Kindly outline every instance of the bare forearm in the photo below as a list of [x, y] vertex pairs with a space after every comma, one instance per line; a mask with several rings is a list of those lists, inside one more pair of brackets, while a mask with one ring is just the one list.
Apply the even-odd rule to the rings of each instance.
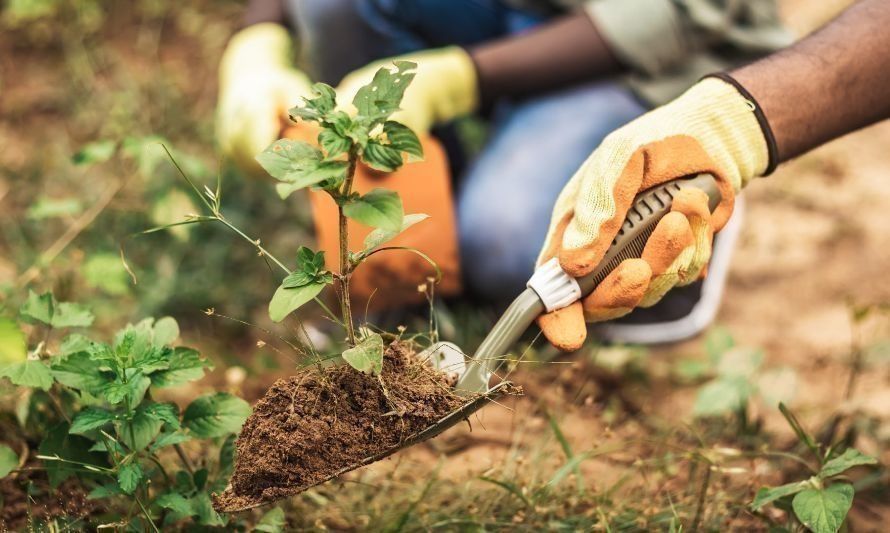
[[557, 19], [525, 33], [483, 44], [470, 50], [477, 68], [482, 102], [486, 102], [503, 97], [519, 97], [566, 86], [570, 84], [619, 71], [621, 67], [592, 23], [589, 16], [581, 11]]
[[779, 161], [788, 160], [834, 138], [890, 117], [890, 3], [886, 0], [861, 0], [823, 28], [789, 48], [731, 73], [733, 77], [748, 90], [763, 110], [776, 140]]

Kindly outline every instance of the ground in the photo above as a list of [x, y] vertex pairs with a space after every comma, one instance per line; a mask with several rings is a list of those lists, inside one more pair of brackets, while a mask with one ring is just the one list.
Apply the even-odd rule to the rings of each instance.
[[[80, 276], [87, 258], [98, 251], [116, 257], [123, 236], [153, 223], [152, 205], [173, 196], [175, 178], [126, 165], [85, 169], [71, 165], [69, 156], [89, 140], [158, 133], [214, 169], [211, 126], [216, 61], [238, 11], [236, 5], [200, 3], [197, 7], [161, 10], [142, 1], [137, 15], [112, 8], [99, 23], [78, 10], [75, 29], [54, 37], [52, 24], [37, 24], [0, 38], [0, 73], [3, 81], [0, 126], [0, 281], [3, 301], [16, 302], [16, 291], [31, 283], [92, 300], [109, 328], [148, 313], [172, 313], [185, 324], [183, 338], [216, 357], [219, 369], [197, 389], [178, 390], [170, 397], [183, 400], [222, 384], [254, 401], [275, 378], [290, 373], [291, 361], [255, 343], [274, 340], [261, 332], [200, 314], [206, 306], [247, 321], [262, 323], [266, 278], [232, 280], [231, 274], [254, 264], [254, 254], [213, 231], [128, 246], [142, 284], [117, 292], [85, 284]], [[286, 504], [294, 527], [339, 529], [528, 528], [668, 529], [676, 516], [688, 529], [767, 529], [767, 523], [746, 508], [758, 487], [788, 481], [801, 472], [759, 452], [792, 449], [795, 438], [775, 406], [759, 400], [751, 402], [747, 419], [758, 431], [743, 431], [731, 423], [697, 423], [691, 414], [703, 377], [679, 377], [682, 362], [707, 359], [707, 346], [699, 338], [646, 351], [628, 347], [587, 347], [575, 355], [551, 358], [539, 339], [528, 357], [539, 362], [519, 364], [509, 376], [526, 394], [492, 406], [437, 439], [308, 492]], [[855, 309], [890, 303], [890, 233], [886, 226], [890, 182], [887, 178], [890, 124], [881, 124], [828, 144], [748, 186], [743, 232], [717, 322], [741, 345], [764, 349], [766, 369], [791, 368], [795, 376], [772, 383], [779, 390], [797, 389], [790, 404], [808, 429], [816, 431], [837, 412], [849, 415], [844, 424], [857, 426], [856, 447], [890, 465], [890, 365], [873, 360], [858, 376], [851, 396], [845, 395], [855, 350], [890, 337], [890, 319], [880, 312], [856, 320]], [[274, 196], [242, 183], [231, 201], [240, 219], [263, 228], [264, 241], [289, 247], [301, 233], [293, 221], [294, 204], [274, 208]], [[88, 207], [105, 187], [121, 187], [102, 212], [44, 267], [38, 259], [87, 209], [48, 220], [25, 215], [40, 197], [74, 197]], [[865, 492], [853, 508], [851, 526], [856, 531], [880, 531], [890, 516], [885, 492]], [[844, 2], [812, 3], [792, 0], [782, 2], [785, 19], [801, 34], [825, 19]], [[190, 242], [215, 251], [212, 260], [197, 256]], [[227, 364], [247, 368], [248, 380], [225, 370]], [[887, 472], [871, 486], [887, 487]], [[769, 511], [769, 519], [782, 520], [782, 511]], [[79, 43], [76, 29], [91, 36]], [[191, 210], [187, 202], [170, 209]]]

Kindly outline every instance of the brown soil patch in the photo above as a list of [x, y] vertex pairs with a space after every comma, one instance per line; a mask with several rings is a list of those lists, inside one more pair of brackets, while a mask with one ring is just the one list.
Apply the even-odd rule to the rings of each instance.
[[[31, 470], [8, 476], [0, 481], [0, 531], [37, 531], [45, 527], [44, 521], [49, 521], [55, 518], [65, 517], [75, 519], [90, 516], [99, 510], [96, 502], [87, 499], [86, 493], [76, 479], [69, 479], [54, 489], [50, 488], [44, 472], [37, 470]], [[40, 463], [35, 460], [26, 464], [27, 468], [38, 468]]]
[[277, 380], [255, 406], [237, 441], [238, 461], [228, 489], [221, 495], [215, 497], [214, 506], [219, 510], [235, 510], [259, 505], [293, 495], [330, 478], [340, 471], [397, 445], [466, 403], [468, 399], [454, 394], [446, 377], [416, 357], [405, 345], [394, 343], [387, 348], [384, 358], [382, 377], [387, 389], [386, 395], [376, 377], [360, 373], [345, 364], [320, 371], [314, 368], [289, 378]]

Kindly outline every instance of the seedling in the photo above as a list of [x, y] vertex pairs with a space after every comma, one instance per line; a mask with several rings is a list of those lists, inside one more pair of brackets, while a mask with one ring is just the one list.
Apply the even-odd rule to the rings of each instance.
[[[804, 428], [793, 413], [783, 403], [778, 407], [800, 442], [816, 462], [817, 466], [809, 478], [775, 487], [763, 487], [758, 492], [750, 507], [755, 511], [759, 511], [769, 504], [790, 512], [805, 527], [816, 533], [834, 533], [840, 529], [852, 504], [855, 491], [853, 485], [845, 479], [844, 473], [857, 466], [876, 464], [876, 459], [851, 448], [842, 451], [830, 446], [824, 450]], [[799, 461], [807, 464], [806, 458], [798, 457]]]

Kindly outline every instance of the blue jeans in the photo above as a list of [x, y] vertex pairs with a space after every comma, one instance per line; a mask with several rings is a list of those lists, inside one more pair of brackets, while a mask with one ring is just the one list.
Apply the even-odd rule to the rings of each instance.
[[[504, 102], [496, 111], [489, 141], [465, 174], [456, 179], [458, 221], [463, 271], [467, 282], [480, 296], [497, 301], [513, 298], [523, 287], [531, 274], [549, 226], [552, 209], [561, 189], [608, 133], [647, 111], [627, 89], [615, 82], [599, 82], [576, 86], [519, 102]], [[539, 16], [510, 8], [497, 0], [289, 0], [300, 31], [322, 79], [334, 83], [350, 71], [376, 59], [419, 49], [449, 45], [470, 45], [523, 31], [545, 20]]]

